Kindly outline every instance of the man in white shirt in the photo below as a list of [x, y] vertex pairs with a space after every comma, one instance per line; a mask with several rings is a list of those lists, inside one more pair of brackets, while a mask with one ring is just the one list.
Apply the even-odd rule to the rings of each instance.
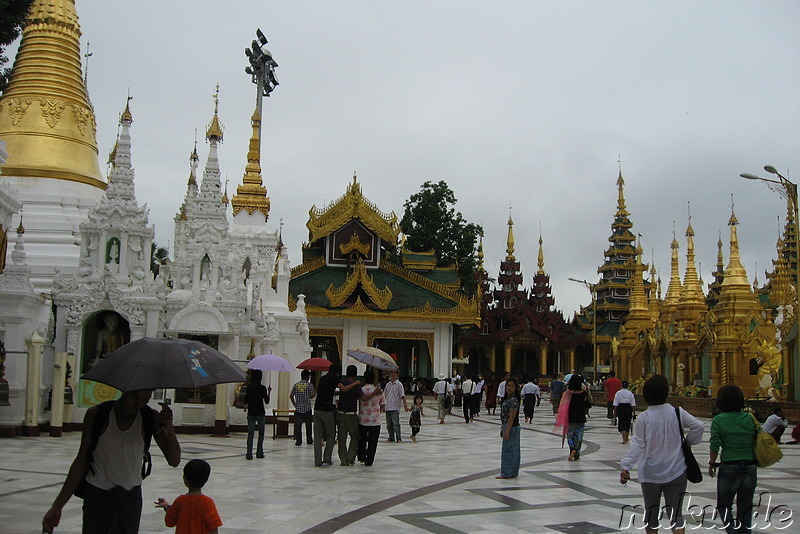
[[401, 442], [400, 411], [399, 413], [401, 401], [405, 411], [409, 410], [405, 399], [404, 386], [398, 379], [398, 373], [395, 369], [390, 372], [390, 380], [384, 388], [384, 395], [386, 402], [385, 407], [387, 431], [389, 435], [388, 442]]
[[780, 406], [773, 409], [773, 414], [769, 416], [763, 425], [764, 432], [771, 435], [775, 440], [780, 445], [782, 436], [789, 423], [783, 416]]
[[533, 380], [529, 380], [522, 388], [521, 393], [523, 401], [524, 414], [526, 423], [532, 423], [532, 420], [534, 412], [534, 407], [539, 405], [541, 401], [540, 388]]
[[473, 422], [475, 417], [479, 417], [481, 403], [483, 390], [485, 384], [485, 380], [483, 378], [479, 373], [474, 381], [475, 383], [473, 390], [474, 392], [471, 401], [471, 419]]
[[496, 403], [498, 407], [501, 406], [506, 392], [506, 383], [510, 376], [510, 372], [505, 372], [503, 381], [500, 384], [496, 393]]
[[465, 419], [465, 423], [468, 423], [472, 420], [471, 415], [472, 397], [474, 390], [474, 382], [469, 376], [461, 384], [463, 399], [462, 403], [463, 409], [463, 414]]
[[452, 406], [452, 397], [454, 389], [453, 385], [448, 383], [445, 379], [445, 374], [443, 373], [438, 374], [439, 381], [434, 385], [433, 390], [438, 406], [438, 417], [440, 420], [440, 424], [444, 424], [449, 407], [445, 408], [445, 402], [449, 397], [450, 401], [450, 406]]

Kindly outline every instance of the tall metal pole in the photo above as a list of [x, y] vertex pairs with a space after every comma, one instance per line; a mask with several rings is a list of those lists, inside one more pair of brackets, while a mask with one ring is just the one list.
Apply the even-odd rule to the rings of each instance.
[[[795, 233], [794, 237], [795, 253], [795, 267], [792, 271], [792, 280], [795, 291], [794, 309], [790, 320], [798, 325], [798, 317], [800, 302], [800, 265], [800, 221], [798, 221], [798, 192], [797, 185], [781, 174], [772, 165], [765, 165], [764, 170], [777, 176], [778, 180], [762, 177], [748, 173], [739, 174], [742, 178], [761, 181], [774, 191], [787, 200], [795, 221]], [[797, 387], [795, 378], [794, 368], [800, 358], [798, 354], [798, 344], [796, 339], [793, 353], [784, 369], [784, 382], [790, 376], [792, 388], [787, 389], [788, 400], [796, 399], [795, 391]], [[778, 184], [778, 188], [769, 184]], [[791, 268], [792, 257], [789, 262]]]

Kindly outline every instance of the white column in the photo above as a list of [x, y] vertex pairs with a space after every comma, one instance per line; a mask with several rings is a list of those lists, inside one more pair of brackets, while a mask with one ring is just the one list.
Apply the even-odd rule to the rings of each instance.
[[26, 339], [28, 354], [27, 374], [26, 383], [26, 404], [24, 424], [24, 431], [27, 436], [39, 436], [39, 428], [40, 391], [41, 379], [42, 351], [44, 340], [35, 330], [32, 335]]
[[66, 376], [66, 370], [67, 352], [56, 352], [54, 356], [54, 365], [52, 391], [50, 429], [49, 433], [51, 437], [62, 437], [64, 415], [64, 396]]

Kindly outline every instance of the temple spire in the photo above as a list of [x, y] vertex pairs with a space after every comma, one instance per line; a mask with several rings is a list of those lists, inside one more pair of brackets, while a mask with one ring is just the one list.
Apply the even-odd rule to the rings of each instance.
[[484, 271], [484, 261], [483, 238], [483, 232], [479, 236], [479, 243], [477, 249], [477, 263], [478, 271]]
[[94, 112], [90, 103], [81, 69], [80, 28], [74, 0], [34, 0], [31, 4], [14, 64], [10, 83], [0, 99], [0, 136], [7, 144], [8, 158], [4, 165], [3, 174], [7, 176], [32, 177], [74, 181], [105, 189], [106, 184], [102, 177], [98, 161], [98, 150], [95, 136], [96, 126]]
[[540, 232], [538, 243], [539, 243], [538, 256], [538, 262], [537, 260], [538, 269], [537, 274], [545, 274], [544, 267], [544, 261], [543, 242], [541, 234], [541, 227]]
[[695, 233], [691, 224], [691, 215], [689, 215], [689, 223], [686, 231], [687, 245], [687, 254], [686, 256], [687, 262], [680, 299], [682, 304], [695, 304], [704, 305], [704, 296], [695, 265], [695, 254], [694, 239]]
[[736, 286], [749, 288], [750, 286], [745, 269], [740, 260], [738, 236], [736, 227], [739, 223], [735, 215], [733, 203], [732, 201], [731, 214], [729, 221], [730, 231], [730, 256], [728, 265], [725, 270], [722, 286], [724, 289]]
[[675, 232], [673, 229], [673, 239], [671, 245], [671, 265], [670, 278], [666, 295], [666, 305], [675, 308], [678, 304], [680, 300], [680, 296], [682, 289], [682, 285], [679, 272], [679, 244], [676, 238]]
[[256, 211], [262, 212], [266, 221], [268, 217], [270, 208], [270, 200], [267, 194], [267, 189], [263, 186], [261, 173], [260, 156], [260, 130], [261, 118], [256, 108], [251, 118], [252, 135], [250, 140], [246, 166], [242, 185], [237, 187], [237, 193], [230, 199], [234, 216], [243, 209], [252, 215]]
[[[509, 213], [508, 225], [507, 242], [507, 246], [506, 253], [507, 251], [506, 261], [515, 261], [514, 250], [515, 244], [514, 240], [513, 229], [513, 220], [511, 214]], [[511, 208], [510, 207], [508, 212], [511, 212]]]

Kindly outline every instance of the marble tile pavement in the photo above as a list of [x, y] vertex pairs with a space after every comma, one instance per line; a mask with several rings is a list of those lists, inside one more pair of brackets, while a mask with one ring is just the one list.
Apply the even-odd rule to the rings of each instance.
[[[615, 429], [605, 417], [605, 408], [593, 407], [586, 433], [581, 461], [568, 462], [559, 437], [552, 434], [553, 418], [543, 401], [531, 424], [522, 424], [522, 468], [518, 479], [497, 480], [500, 460], [499, 417], [483, 414], [475, 423], [465, 424], [462, 418], [452, 414], [444, 425], [438, 424], [431, 406], [417, 442], [387, 443], [383, 432], [374, 465], [314, 467], [312, 445], [295, 446], [293, 439], [271, 439], [267, 428], [266, 459], [246, 461], [244, 434], [218, 438], [202, 435], [180, 435], [184, 460], [201, 457], [211, 463], [213, 473], [204, 491], [214, 499], [224, 524], [220, 533], [378, 533], [546, 533], [599, 534], [610, 532], [643, 532], [635, 506], [642, 503], [640, 489], [635, 480], [623, 487], [618, 481], [618, 461], [626, 452]], [[40, 520], [58, 491], [78, 447], [79, 435], [71, 432], [63, 437], [12, 438], [0, 440], [0, 534], [41, 533]], [[759, 470], [759, 493], [763, 493], [757, 532], [800, 532], [791, 514], [800, 508], [800, 446], [783, 445], [784, 459], [777, 466]], [[184, 491], [180, 469], [171, 469], [154, 446], [152, 474], [143, 485], [145, 504], [163, 496], [171, 500]], [[701, 523], [702, 509], [713, 509], [716, 481], [706, 477], [702, 483], [689, 486], [693, 516], [687, 516], [687, 531], [717, 531], [708, 513]], [[80, 533], [80, 501], [74, 498], [65, 507], [58, 533]], [[163, 511], [145, 506], [140, 532], [170, 532], [163, 524]], [[707, 463], [708, 419], [705, 438], [694, 450], [701, 464]]]

